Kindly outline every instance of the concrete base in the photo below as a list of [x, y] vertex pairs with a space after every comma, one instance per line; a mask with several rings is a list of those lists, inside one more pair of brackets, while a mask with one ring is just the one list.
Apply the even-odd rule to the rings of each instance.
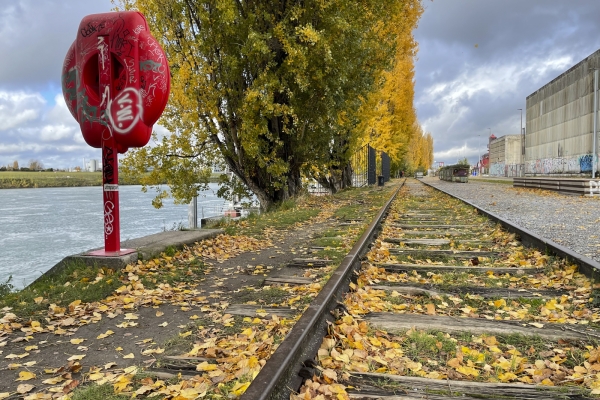
[[215, 229], [203, 229], [201, 230], [179, 231], [167, 231], [135, 239], [127, 240], [121, 243], [121, 249], [134, 250], [129, 252], [124, 251], [113, 256], [99, 253], [104, 253], [103, 248], [93, 249], [79, 254], [68, 256], [62, 260], [35, 280], [32, 284], [36, 282], [43, 277], [55, 274], [61, 271], [68, 265], [74, 263], [82, 263], [87, 266], [106, 267], [117, 270], [124, 268], [127, 264], [135, 263], [140, 259], [149, 259], [157, 256], [170, 247], [181, 249], [185, 245], [192, 245], [199, 241], [215, 237], [223, 232], [223, 230]]

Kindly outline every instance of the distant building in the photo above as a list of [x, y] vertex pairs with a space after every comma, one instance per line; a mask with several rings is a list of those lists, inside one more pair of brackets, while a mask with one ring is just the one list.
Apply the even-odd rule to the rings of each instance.
[[500, 176], [511, 177], [520, 176], [521, 170], [521, 135], [505, 135], [490, 141], [489, 146], [489, 175], [494, 176]]
[[85, 170], [88, 172], [92, 172], [101, 171], [102, 169], [102, 163], [99, 161], [95, 159], [91, 159], [86, 163]]
[[600, 68], [600, 49], [527, 97], [526, 104], [525, 167], [525, 175], [591, 175], [594, 155], [593, 144], [594, 98], [594, 69]]

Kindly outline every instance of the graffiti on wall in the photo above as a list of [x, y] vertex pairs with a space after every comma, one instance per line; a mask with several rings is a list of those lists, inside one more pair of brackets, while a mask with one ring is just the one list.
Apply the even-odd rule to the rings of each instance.
[[492, 176], [504, 176], [505, 172], [505, 164], [504, 162], [501, 162], [497, 163], [492, 163], [490, 166], [489, 170], [489, 174]]
[[593, 158], [592, 154], [587, 154], [574, 157], [561, 157], [547, 158], [527, 161], [525, 164], [525, 172], [528, 174], [569, 174], [590, 173], [592, 170]]
[[580, 172], [592, 172], [593, 159], [592, 154], [587, 154], [589, 155], [580, 156], [579, 158]]

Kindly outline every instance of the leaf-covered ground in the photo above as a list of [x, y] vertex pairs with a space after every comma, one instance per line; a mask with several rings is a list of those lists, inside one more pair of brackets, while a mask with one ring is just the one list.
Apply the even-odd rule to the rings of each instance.
[[[73, 266], [60, 275], [19, 292], [6, 294], [0, 300], [0, 399], [13, 398], [40, 399], [62, 398], [85, 399], [111, 399], [158, 396], [170, 399], [229, 398], [241, 395], [278, 345], [285, 337], [303, 310], [317, 294], [329, 275], [392, 192], [393, 187], [345, 191], [333, 197], [310, 197], [300, 200], [296, 206], [227, 226], [227, 233], [179, 251], [173, 250], [154, 259], [141, 261], [120, 271]], [[310, 279], [311, 283], [295, 286], [265, 286], [264, 279], [283, 273], [286, 264], [296, 257], [312, 257], [331, 260], [326, 268], [299, 269], [296, 275]], [[254, 316], [231, 315], [227, 310], [234, 304], [255, 305], [257, 310]], [[270, 306], [284, 306], [293, 310], [289, 317], [278, 317], [261, 309]]]

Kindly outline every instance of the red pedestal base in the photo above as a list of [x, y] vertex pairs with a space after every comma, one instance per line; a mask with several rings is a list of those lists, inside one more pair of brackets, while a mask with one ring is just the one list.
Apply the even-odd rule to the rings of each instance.
[[117, 257], [133, 253], [137, 251], [138, 250], [132, 249], [121, 249], [118, 251], [114, 251], [98, 250], [87, 253], [85, 255], [89, 256], [106, 257]]

